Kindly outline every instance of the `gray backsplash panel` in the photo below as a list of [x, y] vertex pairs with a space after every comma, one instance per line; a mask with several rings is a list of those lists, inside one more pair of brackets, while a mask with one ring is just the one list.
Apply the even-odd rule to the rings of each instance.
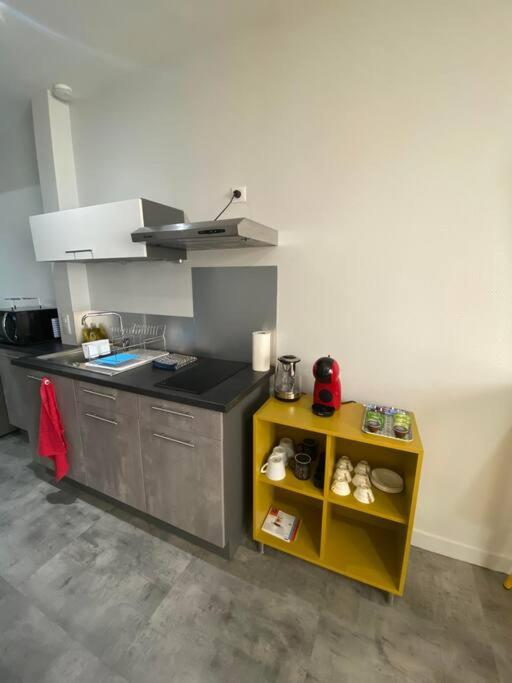
[[242, 361], [250, 361], [252, 356], [252, 331], [261, 329], [274, 330], [276, 326], [277, 302], [277, 266], [272, 266], [255, 267], [192, 268], [195, 333], [195, 344], [197, 352], [203, 355]]
[[252, 332], [260, 329], [275, 330], [277, 313], [277, 266], [257, 266], [253, 267], [192, 268], [194, 318], [151, 315], [122, 314], [127, 326], [135, 321], [150, 324], [166, 323], [166, 333], [167, 349], [180, 352], [191, 352], [203, 356], [251, 362], [252, 353]]

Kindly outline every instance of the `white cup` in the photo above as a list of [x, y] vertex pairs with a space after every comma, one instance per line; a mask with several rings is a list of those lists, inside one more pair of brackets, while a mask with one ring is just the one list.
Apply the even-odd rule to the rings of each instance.
[[274, 452], [269, 457], [266, 463], [261, 467], [260, 472], [264, 474], [271, 480], [276, 481], [284, 479], [286, 475], [285, 464], [286, 455], [279, 453], [276, 454], [274, 448]]
[[355, 489], [354, 493], [354, 497], [361, 503], [365, 504], [369, 504], [374, 503], [375, 499], [372, 489], [365, 486], [360, 486]]
[[341, 465], [346, 462], [346, 467], [350, 473], [351, 472], [355, 469], [354, 468], [351, 461], [348, 457], [349, 456], [342, 456], [338, 459], [337, 463], [337, 467], [343, 466]]
[[345, 496], [349, 495], [351, 491], [349, 483], [346, 481], [335, 480], [331, 486], [331, 490], [337, 495], [341, 496]]
[[355, 467], [355, 472], [358, 474], [364, 474], [369, 475], [371, 470], [369, 463], [365, 460], [360, 460]]
[[294, 448], [294, 444], [293, 439], [286, 437], [280, 439], [279, 445], [278, 447], [284, 449], [286, 453], [286, 457], [288, 462], [294, 457], [295, 452]]
[[333, 481], [345, 481], [351, 483], [352, 479], [351, 475], [348, 469], [336, 468], [336, 469], [333, 475]]
[[356, 473], [353, 478], [352, 481], [355, 487], [361, 487], [365, 486], [371, 489], [371, 485], [370, 480], [367, 474]]
[[283, 447], [279, 445], [273, 448], [271, 455], [278, 455], [282, 457], [286, 466], [287, 458], [287, 450]]

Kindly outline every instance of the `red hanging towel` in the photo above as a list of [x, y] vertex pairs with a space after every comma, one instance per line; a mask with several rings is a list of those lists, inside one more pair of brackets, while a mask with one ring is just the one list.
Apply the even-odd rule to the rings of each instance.
[[38, 448], [40, 456], [53, 458], [55, 465], [55, 473], [57, 481], [64, 477], [67, 473], [69, 469], [69, 464], [67, 458], [67, 445], [64, 436], [64, 431], [60, 417], [53, 384], [48, 378], [44, 377], [41, 382], [40, 394], [41, 404], [39, 430], [39, 441]]

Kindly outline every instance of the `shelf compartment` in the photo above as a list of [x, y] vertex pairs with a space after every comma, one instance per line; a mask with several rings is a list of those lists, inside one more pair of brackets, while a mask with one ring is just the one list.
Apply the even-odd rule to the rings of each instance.
[[397, 525], [372, 523], [350, 510], [344, 510], [338, 506], [329, 504], [327, 519], [328, 530], [323, 552], [322, 563], [325, 567], [359, 581], [395, 594], [400, 592], [401, 561], [406, 536], [404, 527]]
[[[377, 447], [340, 438], [334, 438], [335, 455], [329, 463], [328, 471], [329, 481], [329, 488], [325, 495], [328, 501], [341, 507], [347, 508], [376, 517], [390, 520], [405, 525], [409, 523], [413, 491], [418, 463], [418, 458], [417, 454], [397, 451], [391, 447]], [[347, 455], [352, 461], [355, 466], [359, 460], [366, 459], [372, 469], [382, 467], [398, 472], [404, 478], [404, 491], [399, 494], [389, 494], [381, 491], [374, 486], [372, 490], [375, 496], [375, 503], [366, 505], [358, 502], [352, 494], [345, 497], [337, 496], [329, 490], [337, 460], [343, 455]], [[355, 487], [351, 486], [352, 492]]]
[[285, 478], [279, 481], [270, 480], [266, 475], [260, 472], [257, 476], [260, 483], [288, 490], [292, 492], [322, 500], [323, 498], [323, 490], [316, 488], [313, 483], [313, 477], [305, 481], [297, 479], [293, 473], [289, 468], [286, 468], [286, 474]]
[[[320, 556], [320, 546], [322, 515], [322, 501], [273, 486], [258, 487], [255, 499], [253, 522], [253, 536], [256, 541], [306, 560], [318, 563]], [[271, 506], [274, 506], [288, 513], [299, 517], [301, 521], [295, 540], [288, 543], [262, 531], [261, 527]]]
[[320, 500], [324, 497], [323, 489], [317, 489], [313, 483], [313, 473], [309, 480], [303, 481], [297, 479], [291, 469], [287, 468], [285, 478], [280, 481], [272, 481], [259, 471], [268, 458], [274, 446], [278, 445], [281, 438], [288, 437], [294, 441], [295, 446], [306, 438], [314, 438], [318, 443], [318, 451], [316, 460], [312, 464], [312, 474], [319, 462], [320, 454], [326, 450], [326, 436], [309, 431], [280, 425], [257, 419], [254, 422], [254, 467], [253, 472], [254, 482], [261, 483], [284, 489]]
[[314, 438], [318, 443], [318, 455], [326, 449], [326, 436], [312, 431], [284, 425], [273, 423], [256, 418], [254, 422], [254, 447], [255, 461], [259, 462], [261, 467], [264, 463], [272, 450], [273, 447], [278, 445], [281, 438], [288, 437], [294, 441], [295, 446], [306, 438]]
[[[327, 498], [330, 503], [344, 508], [351, 509], [364, 514], [389, 520], [401, 524], [407, 524], [408, 520], [408, 501], [404, 493], [396, 494], [387, 494], [374, 487], [372, 489], [375, 498], [375, 502], [371, 504], [365, 504], [361, 503], [354, 497], [353, 493], [347, 496], [339, 496], [330, 491]], [[351, 485], [352, 493], [355, 488]]]

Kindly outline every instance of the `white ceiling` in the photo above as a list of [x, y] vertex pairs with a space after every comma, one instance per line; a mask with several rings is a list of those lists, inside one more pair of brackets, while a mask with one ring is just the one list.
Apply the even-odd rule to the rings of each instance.
[[72, 86], [78, 97], [86, 96], [99, 86], [126, 73], [154, 65], [169, 62], [193, 50], [226, 38], [247, 28], [266, 23], [295, 5], [294, 0], [75, 0], [8, 0], [0, 3], [0, 85], [3, 104], [13, 98], [29, 98], [34, 91], [49, 86], [55, 82], [65, 82]]

